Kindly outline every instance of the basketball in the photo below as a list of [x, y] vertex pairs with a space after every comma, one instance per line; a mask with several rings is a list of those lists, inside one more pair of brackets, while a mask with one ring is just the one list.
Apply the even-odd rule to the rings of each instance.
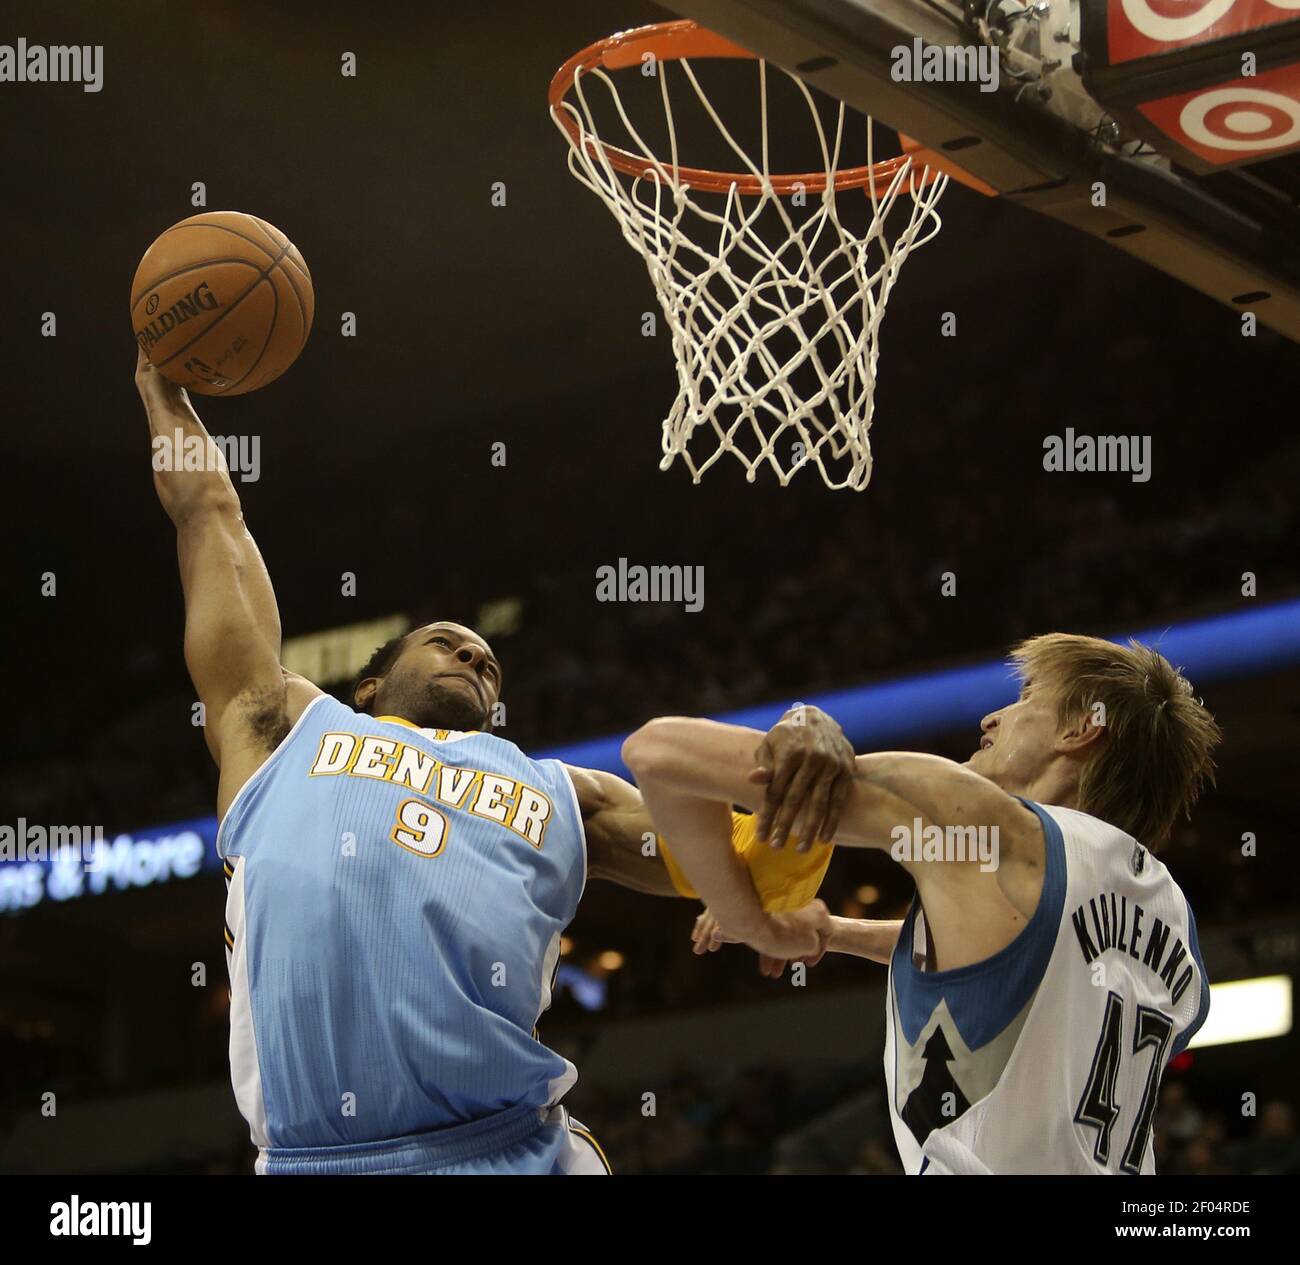
[[310, 332], [314, 309], [314, 291], [305, 258], [281, 231], [255, 216], [233, 211], [205, 212], [181, 221], [162, 233], [146, 251], [136, 271], [131, 292], [131, 317], [135, 338], [154, 367], [168, 379], [200, 395], [241, 395], [273, 382], [298, 358]]

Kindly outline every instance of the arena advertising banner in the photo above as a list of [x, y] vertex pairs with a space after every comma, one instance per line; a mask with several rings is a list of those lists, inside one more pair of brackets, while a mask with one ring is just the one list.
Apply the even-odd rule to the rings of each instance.
[[217, 824], [215, 816], [146, 828], [134, 832], [107, 834], [102, 827], [83, 825], [45, 825], [21, 819], [0, 825], [0, 913], [15, 915], [49, 903], [62, 903], [105, 894], [190, 880], [205, 870], [219, 874], [221, 866], [215, 847]]

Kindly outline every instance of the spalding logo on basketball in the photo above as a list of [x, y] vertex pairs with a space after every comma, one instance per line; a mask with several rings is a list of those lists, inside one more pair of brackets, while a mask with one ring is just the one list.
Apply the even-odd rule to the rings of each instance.
[[292, 364], [305, 346], [314, 315], [314, 292], [305, 259], [283, 233], [261, 219], [238, 212], [204, 212], [172, 226], [152, 244], [139, 265], [132, 288], [131, 313], [135, 338], [154, 367], [170, 380], [200, 395], [233, 395], [246, 393], [272, 382]]

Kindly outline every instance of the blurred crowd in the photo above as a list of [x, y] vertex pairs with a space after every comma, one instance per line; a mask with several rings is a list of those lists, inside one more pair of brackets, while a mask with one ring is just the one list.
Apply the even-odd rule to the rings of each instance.
[[[654, 1117], [646, 1118], [623, 1096], [608, 1091], [581, 1094], [583, 1121], [600, 1139], [617, 1171], [632, 1173], [840, 1173], [882, 1175], [901, 1173], [888, 1115], [878, 1089], [860, 1087], [861, 1070], [823, 1079], [816, 1087], [801, 1088], [787, 1068], [749, 1067], [704, 1075], [681, 1068], [667, 1092], [657, 1095]], [[1171, 1175], [1300, 1174], [1300, 1142], [1293, 1103], [1274, 1098], [1260, 1104], [1257, 1116], [1245, 1116], [1231, 1129], [1224, 1113], [1195, 1104], [1184, 1080], [1166, 1078], [1155, 1123], [1156, 1171]]]
[[1295, 1105], [1277, 1098], [1263, 1102], [1244, 1130], [1231, 1131], [1225, 1113], [1197, 1106], [1184, 1082], [1173, 1080], [1164, 1086], [1156, 1119], [1155, 1134], [1157, 1171], [1178, 1175], [1259, 1174], [1300, 1174], [1300, 1136], [1297, 1132]]

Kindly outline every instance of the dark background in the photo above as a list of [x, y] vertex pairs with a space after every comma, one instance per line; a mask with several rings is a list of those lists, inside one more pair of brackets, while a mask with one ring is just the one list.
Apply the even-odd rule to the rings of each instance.
[[[787, 490], [719, 464], [695, 487], [681, 466], [659, 472], [659, 423], [676, 391], [667, 334], [642, 338], [641, 315], [657, 307], [644, 268], [602, 206], [565, 173], [565, 145], [544, 110], [548, 80], [569, 53], [616, 28], [672, 16], [652, 5], [493, 3], [471, 6], [10, 4], [3, 39], [105, 45], [105, 87], [0, 84], [0, 337], [5, 425], [0, 493], [7, 515], [0, 575], [10, 723], [0, 730], [2, 820], [102, 823], [108, 833], [211, 811], [216, 778], [191, 722], [173, 531], [152, 493], [145, 422], [132, 385], [128, 290], [138, 257], [161, 230], [192, 213], [190, 185], [205, 182], [208, 208], [254, 212], [290, 234], [313, 270], [317, 324], [300, 362], [279, 382], [247, 398], [195, 401], [211, 432], [261, 435], [262, 479], [239, 490], [275, 583], [286, 637], [389, 614], [472, 620], [484, 601], [519, 599], [520, 631], [501, 640], [509, 737], [527, 748], [629, 729], [655, 713], [712, 711], [999, 653], [1014, 639], [1053, 628], [1108, 633], [1242, 607], [1241, 574], [1256, 573], [1261, 601], [1300, 594], [1295, 502], [1300, 460], [1291, 407], [1300, 351], [1267, 330], [1242, 338], [1238, 316], [1093, 240], [954, 186], [943, 199], [944, 233], [907, 263], [884, 325], [869, 489], [827, 492], [808, 471]], [[0, 920], [0, 1023], [10, 1124], [48, 1087], [89, 1103], [226, 1074], [220, 882], [190, 884]], [[1294, 959], [1297, 877], [1292, 763], [1300, 721], [1294, 672], [1205, 691], [1227, 734], [1218, 786], [1167, 854], [1208, 938], [1241, 945], [1241, 974]], [[699, 964], [685, 960], [691, 910], [594, 886], [571, 933], [576, 963], [616, 947], [627, 964], [609, 975], [610, 1021], [774, 998], [739, 950]], [[805, 1111], [786, 1069], [763, 1067], [718, 1085], [715, 1069], [682, 1068], [680, 1120], [695, 1142], [623, 1167], [763, 1167], [780, 1117]], [[1254, 1137], [1235, 1106], [1243, 1089], [1290, 1099], [1292, 1080], [1263, 1047], [1248, 1047], [1188, 1075], [1213, 1163]], [[593, 568], [618, 560], [705, 566], [704, 612], [596, 603]], [[1154, 478], [1043, 473], [1042, 439], [1065, 430], [1152, 435]], [[838, 910], [891, 917], [907, 906], [908, 882], [878, 855], [840, 857], [827, 890]], [[617, 1133], [620, 1106], [598, 1096], [599, 1067], [581, 1081], [574, 1104]], [[817, 988], [855, 987], [884, 973], [847, 959], [818, 968]], [[593, 1024], [562, 996], [548, 1028], [582, 1041]], [[185, 1160], [196, 1168], [248, 1165], [248, 1147]], [[218, 977], [201, 1001], [187, 983], [197, 953]], [[934, 734], [929, 749], [965, 758], [974, 738]], [[1242, 863], [1237, 843], [1246, 829], [1264, 840], [1259, 860]], [[880, 1079], [874, 1047], [855, 1073], [868, 1090]], [[943, 571], [960, 577], [957, 598], [938, 596]], [[343, 51], [358, 55], [357, 78], [339, 76]], [[340, 337], [341, 313], [357, 314], [358, 337]], [[358, 575], [357, 597], [339, 596], [342, 572]], [[57, 313], [58, 337], [40, 337], [43, 312]], [[956, 313], [958, 337], [939, 336], [943, 312]], [[57, 575], [58, 597], [41, 597], [42, 573]], [[490, 205], [494, 181], [506, 182], [507, 206]], [[504, 470], [489, 463], [497, 441], [508, 445]]]

